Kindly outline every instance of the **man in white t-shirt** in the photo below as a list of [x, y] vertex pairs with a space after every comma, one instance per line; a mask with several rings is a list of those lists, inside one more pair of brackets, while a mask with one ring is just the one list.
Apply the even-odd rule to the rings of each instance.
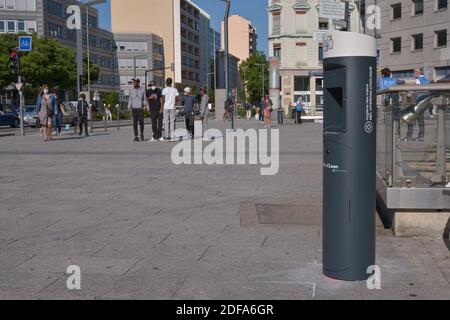
[[179, 94], [177, 89], [172, 87], [173, 80], [169, 77], [166, 81], [166, 88], [163, 89], [162, 94], [162, 103], [161, 112], [163, 115], [164, 120], [165, 140], [172, 140], [174, 137], [175, 126], [176, 110], [176, 105], [179, 99]]

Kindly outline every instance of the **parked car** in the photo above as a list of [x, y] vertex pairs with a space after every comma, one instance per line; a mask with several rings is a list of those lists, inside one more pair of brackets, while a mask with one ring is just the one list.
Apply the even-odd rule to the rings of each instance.
[[28, 125], [32, 127], [36, 127], [37, 123], [38, 115], [37, 107], [34, 105], [26, 105], [24, 109], [24, 124]]
[[11, 104], [0, 104], [0, 126], [4, 126], [6, 125], [11, 127], [14, 128], [18, 127], [20, 124], [20, 119], [18, 114]]
[[63, 101], [65, 113], [63, 117], [62, 124], [64, 125], [69, 124], [73, 125], [74, 124], [74, 120], [76, 116], [76, 113], [77, 101], [65, 101], [64, 103]]

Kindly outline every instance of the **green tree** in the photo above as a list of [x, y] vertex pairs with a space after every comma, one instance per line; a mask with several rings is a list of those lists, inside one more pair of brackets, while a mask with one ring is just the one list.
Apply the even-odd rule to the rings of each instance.
[[[66, 90], [76, 87], [77, 80], [76, 71], [76, 55], [75, 50], [64, 46], [58, 41], [53, 39], [43, 37], [33, 34], [33, 50], [29, 52], [20, 52], [21, 68], [21, 74], [32, 88], [37, 88], [44, 83], [48, 84], [51, 88], [56, 87]], [[11, 72], [9, 65], [9, 50], [17, 47], [19, 34], [0, 34], [0, 45], [0, 87], [4, 87], [15, 81]], [[91, 63], [91, 81], [96, 81], [99, 76], [99, 67], [95, 63]], [[82, 80], [87, 79], [87, 61], [86, 56], [84, 60], [85, 73]]]
[[[268, 72], [269, 65], [267, 60], [265, 54], [261, 52], [258, 52], [253, 54], [246, 60], [242, 62], [239, 68], [240, 75], [242, 80], [245, 87], [245, 95], [247, 100], [255, 105], [261, 99], [264, 94], [268, 94], [269, 78], [269, 70]], [[263, 68], [264, 70], [264, 92], [262, 92], [263, 88]]]
[[115, 107], [119, 102], [119, 96], [117, 92], [105, 92], [101, 93], [101, 99], [104, 104], [109, 105], [112, 107]]
[[[97, 81], [99, 78], [100, 70], [99, 66], [91, 61], [90, 62], [90, 79], [91, 83]], [[83, 59], [83, 76], [82, 81], [84, 85], [87, 85], [88, 80], [87, 78], [88, 70], [87, 66], [88, 66], [87, 56], [88, 55], [84, 54]]]

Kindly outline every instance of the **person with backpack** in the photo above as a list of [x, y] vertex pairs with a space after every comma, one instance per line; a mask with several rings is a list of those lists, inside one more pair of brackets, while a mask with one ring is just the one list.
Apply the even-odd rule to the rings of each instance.
[[226, 101], [225, 100], [224, 107], [225, 111], [223, 117], [223, 121], [230, 120], [231, 120], [231, 114], [232, 110], [233, 102], [230, 96]]
[[88, 129], [88, 118], [89, 106], [87, 102], [86, 101], [86, 96], [85, 94], [81, 94], [77, 105], [77, 114], [79, 126], [79, 136], [81, 136], [83, 132], [83, 124], [85, 128], [85, 136], [87, 137], [89, 136]]
[[40, 94], [38, 95], [36, 103], [37, 111], [39, 116], [39, 120], [41, 125], [41, 132], [46, 142], [53, 139], [52, 132], [53, 118], [56, 113], [56, 100], [53, 95], [50, 94], [48, 85], [44, 84], [41, 88]]
[[300, 97], [296, 103], [295, 112], [296, 110], [296, 123], [298, 124], [302, 124], [302, 116], [304, 108], [304, 103], [302, 98]]

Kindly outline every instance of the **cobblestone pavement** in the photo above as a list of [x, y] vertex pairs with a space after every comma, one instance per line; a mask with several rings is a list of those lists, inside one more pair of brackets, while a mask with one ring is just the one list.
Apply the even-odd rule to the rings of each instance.
[[[284, 126], [280, 128], [280, 171], [276, 176], [261, 176], [259, 165], [193, 165], [175, 166], [171, 161], [171, 153], [174, 143], [132, 143], [132, 128], [104, 132], [99, 129], [89, 138], [66, 136], [45, 144], [38, 136], [0, 138], [0, 299], [335, 299], [450, 299], [450, 263], [449, 250], [442, 239], [428, 238], [399, 239], [377, 225], [377, 262], [381, 268], [382, 290], [368, 290], [365, 282], [342, 282], [329, 279], [322, 275], [321, 255], [322, 129], [320, 124], [307, 123], [301, 126]], [[258, 224], [241, 226], [241, 221], [250, 209], [270, 210], [295, 207], [297, 225]], [[66, 268], [77, 264], [81, 269], [81, 290], [69, 291], [66, 286]], [[258, 127], [255, 121], [237, 120], [237, 126], [243, 128]], [[211, 120], [210, 126], [225, 130], [224, 122]]]

